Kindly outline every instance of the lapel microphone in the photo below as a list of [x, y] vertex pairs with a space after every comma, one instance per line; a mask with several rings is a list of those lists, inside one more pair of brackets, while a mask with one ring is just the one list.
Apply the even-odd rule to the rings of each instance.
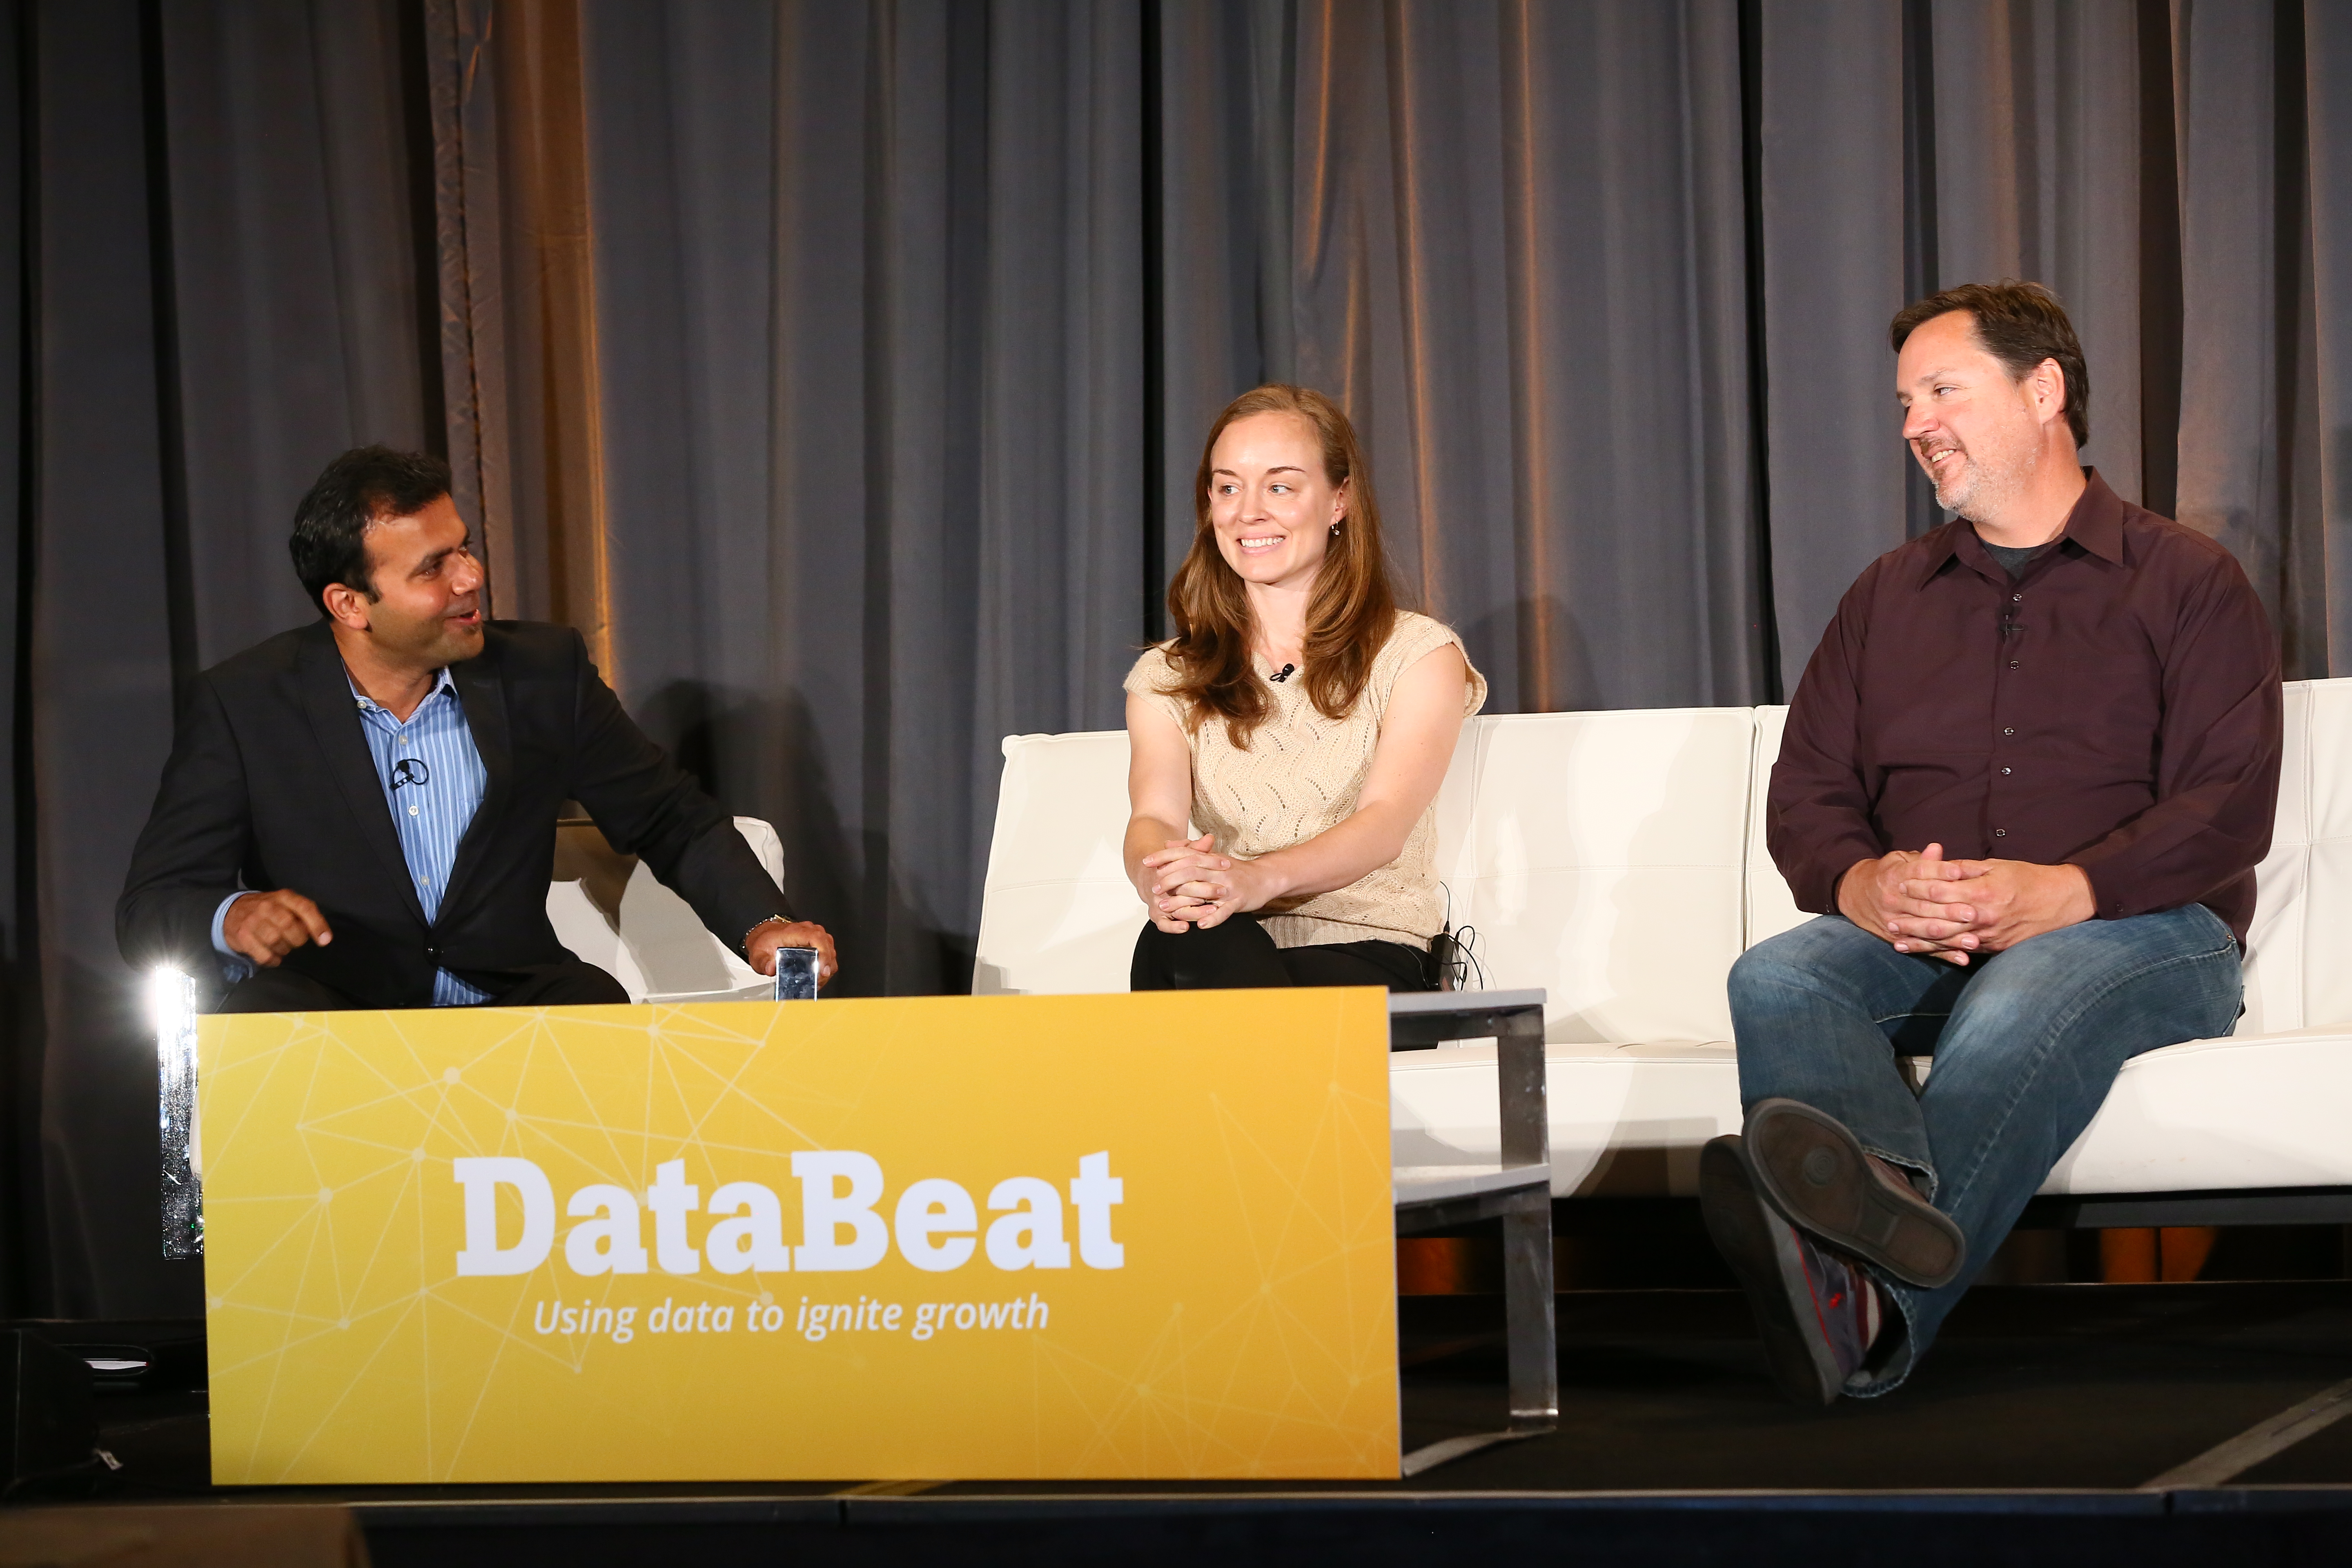
[[1281, 683], [1286, 681], [1287, 677], [1294, 673], [1297, 668], [1296, 663], [1286, 663], [1282, 668], [1269, 678], [1274, 683]]

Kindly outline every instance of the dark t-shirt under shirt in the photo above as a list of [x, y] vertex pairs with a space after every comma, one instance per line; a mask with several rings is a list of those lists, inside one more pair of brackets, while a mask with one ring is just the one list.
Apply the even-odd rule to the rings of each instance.
[[2058, 541], [2050, 541], [2039, 545], [2014, 547], [1994, 545], [1979, 535], [1979, 541], [1988, 553], [2001, 566], [2011, 579], [2019, 578], [2035, 559], [2053, 547]]

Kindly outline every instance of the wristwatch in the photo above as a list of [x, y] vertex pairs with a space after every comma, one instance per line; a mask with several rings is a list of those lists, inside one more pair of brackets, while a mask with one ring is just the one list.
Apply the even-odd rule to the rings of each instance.
[[774, 914], [764, 918], [747, 930], [739, 944], [739, 949], [748, 960], [750, 937], [761, 927], [769, 923], [797, 923], [791, 915]]

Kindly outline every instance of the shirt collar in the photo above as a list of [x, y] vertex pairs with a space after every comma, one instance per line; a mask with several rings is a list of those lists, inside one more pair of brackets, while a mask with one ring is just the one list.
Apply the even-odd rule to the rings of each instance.
[[[2124, 563], [2124, 503], [2093, 468], [2084, 469], [2086, 487], [2071, 511], [2058, 539], [2073, 541], [2088, 552], [2118, 565]], [[1963, 535], [1975, 541], [1981, 551], [1981, 540], [1975, 535], [1973, 524], [1958, 517], [1927, 538], [1929, 543], [1914, 586], [1922, 589], [1962, 547]]]
[[[435, 685], [411, 714], [412, 721], [424, 705], [445, 692], [455, 693], [455, 684], [451, 668], [445, 665], [437, 671]], [[345, 667], [346, 681], [360, 710], [384, 712], [389, 717], [388, 711], [360, 689]]]

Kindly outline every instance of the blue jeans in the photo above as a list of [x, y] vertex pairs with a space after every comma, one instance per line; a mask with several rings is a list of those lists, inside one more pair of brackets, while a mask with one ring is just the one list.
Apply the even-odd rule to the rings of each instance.
[[[2241, 1011], [2240, 950], [2224, 922], [2200, 904], [2128, 919], [2095, 920], [2046, 933], [1961, 969], [1926, 956], [1899, 953], [1840, 916], [1822, 917], [1750, 948], [1731, 969], [1729, 986], [1743, 1106], [1780, 1096], [1837, 1117], [1870, 1152], [1924, 1176], [1927, 1194], [1967, 1236], [1967, 1267], [1950, 1284], [1927, 1291], [1876, 1276], [1901, 1319], [1896, 1339], [1848, 1383], [1848, 1394], [1875, 1395], [1899, 1385], [2052, 1169], [2095, 1114], [2125, 1061], [2154, 1047], [2226, 1034]], [[1926, 1088], [1915, 1094], [1898, 1068], [1898, 1055], [1934, 1055]]]

